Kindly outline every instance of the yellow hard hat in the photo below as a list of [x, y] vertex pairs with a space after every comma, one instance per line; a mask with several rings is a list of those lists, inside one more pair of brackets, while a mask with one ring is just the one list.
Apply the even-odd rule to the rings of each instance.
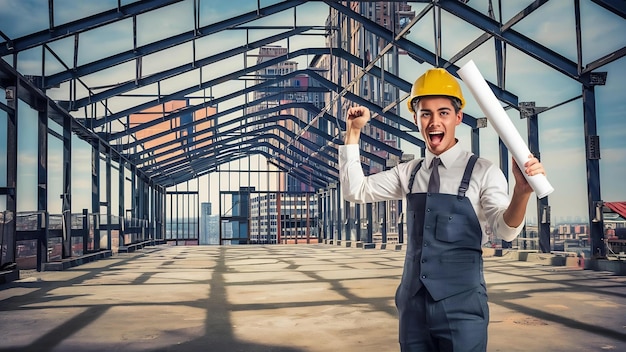
[[415, 98], [427, 96], [446, 96], [458, 98], [461, 102], [461, 109], [465, 106], [465, 102], [460, 85], [455, 77], [442, 68], [434, 68], [428, 70], [414, 82], [411, 90], [411, 94], [407, 101], [407, 105], [410, 112], [414, 114], [412, 103]]

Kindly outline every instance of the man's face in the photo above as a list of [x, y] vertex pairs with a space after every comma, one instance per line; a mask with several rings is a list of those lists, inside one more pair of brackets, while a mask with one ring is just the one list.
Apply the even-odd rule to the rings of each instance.
[[455, 113], [451, 99], [444, 97], [424, 97], [420, 99], [414, 116], [415, 122], [420, 128], [428, 149], [435, 155], [439, 155], [454, 146], [456, 142], [455, 135], [455, 127], [461, 123], [462, 119], [462, 112]]

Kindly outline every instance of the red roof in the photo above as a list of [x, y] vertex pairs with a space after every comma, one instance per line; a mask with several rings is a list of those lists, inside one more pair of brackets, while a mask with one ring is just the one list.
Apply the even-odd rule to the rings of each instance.
[[619, 214], [621, 217], [626, 218], [626, 202], [604, 202], [605, 207], [606, 206], [613, 211]]

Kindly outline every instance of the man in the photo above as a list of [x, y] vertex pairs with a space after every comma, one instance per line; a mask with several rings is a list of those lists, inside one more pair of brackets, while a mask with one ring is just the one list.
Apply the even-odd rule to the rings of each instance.
[[[459, 83], [443, 68], [430, 69], [415, 81], [407, 106], [427, 145], [426, 158], [401, 164], [390, 170], [365, 177], [360, 164], [359, 147], [360, 131], [370, 118], [369, 110], [363, 107], [352, 107], [347, 111], [345, 145], [339, 147], [339, 167], [344, 199], [352, 202], [365, 203], [406, 198], [408, 243], [402, 279], [395, 296], [399, 317], [399, 340], [402, 351], [485, 351], [487, 344], [487, 329], [489, 318], [486, 288], [483, 276], [482, 255], [481, 247], [487, 240], [484, 230], [487, 225], [502, 239], [510, 241], [518, 235], [524, 223], [526, 208], [532, 189], [518, 167], [513, 167], [515, 183], [513, 195], [509, 198], [507, 182], [502, 172], [490, 162], [461, 149], [455, 136], [455, 129], [462, 121], [462, 109], [465, 103]], [[545, 174], [543, 167], [537, 159], [531, 156], [523, 171], [528, 175]]]

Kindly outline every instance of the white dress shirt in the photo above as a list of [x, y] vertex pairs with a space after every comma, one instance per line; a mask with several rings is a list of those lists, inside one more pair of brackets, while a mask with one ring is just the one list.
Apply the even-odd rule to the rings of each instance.
[[[408, 186], [410, 174], [420, 159], [402, 163], [387, 171], [384, 171], [365, 177], [360, 162], [359, 144], [339, 145], [339, 170], [342, 193], [345, 200], [356, 203], [369, 203], [378, 201], [403, 199], [409, 191]], [[513, 240], [521, 231], [524, 221], [516, 228], [510, 227], [504, 222], [503, 215], [510, 202], [507, 182], [501, 170], [489, 161], [480, 157], [476, 163], [471, 176], [469, 188], [466, 193], [476, 213], [483, 231], [482, 244], [487, 242], [485, 227], [488, 223], [494, 234], [507, 241]], [[458, 143], [439, 156], [441, 163], [439, 168], [440, 178], [440, 193], [451, 194], [457, 194], [465, 168], [472, 153], [462, 150]], [[425, 159], [422, 166], [416, 175], [411, 193], [421, 193], [426, 192], [431, 171], [429, 167], [435, 155], [427, 150]]]

